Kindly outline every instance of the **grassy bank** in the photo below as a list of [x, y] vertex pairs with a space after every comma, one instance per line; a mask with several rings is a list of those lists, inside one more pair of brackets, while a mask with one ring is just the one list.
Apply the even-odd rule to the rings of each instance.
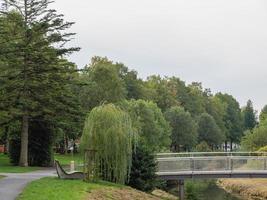
[[127, 199], [144, 200], [158, 200], [162, 199], [169, 200], [174, 200], [172, 199], [159, 197], [141, 192], [128, 187], [123, 186], [105, 182], [91, 183], [86, 183], [82, 181], [78, 180], [61, 180], [57, 178], [44, 178], [33, 182], [28, 185], [23, 192], [18, 198], [18, 200], [65, 200], [123, 200]]
[[71, 161], [75, 161], [76, 164], [80, 164], [83, 163], [83, 156], [80, 154], [63, 154], [65, 155], [60, 154], [56, 154], [55, 153], [54, 158], [59, 161], [61, 165], [69, 165]]
[[0, 179], [4, 178], [5, 177], [0, 175]]
[[228, 192], [231, 193], [236, 193], [248, 199], [255, 200], [266, 200], [267, 198], [267, 179], [222, 179], [218, 181], [218, 185], [219, 185]]
[[[1, 153], [0, 156], [0, 173], [23, 173], [35, 171], [41, 169], [43, 169], [39, 167], [25, 167], [13, 166], [10, 161], [9, 157], [6, 155]], [[74, 160], [77, 165], [82, 163], [83, 160], [81, 155], [80, 154], [70, 155], [72, 154], [65, 155], [55, 154], [55, 159], [59, 160], [62, 165], [69, 165], [71, 160], [72, 161]]]
[[0, 154], [0, 173], [24, 173], [39, 170], [37, 169], [41, 169], [37, 167], [25, 167], [13, 166], [10, 162], [10, 160], [8, 156], [4, 154]]

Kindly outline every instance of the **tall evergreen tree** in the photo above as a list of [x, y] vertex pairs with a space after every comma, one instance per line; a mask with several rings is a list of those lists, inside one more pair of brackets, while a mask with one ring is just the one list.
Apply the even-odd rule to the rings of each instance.
[[60, 96], [68, 77], [63, 75], [73, 70], [68, 63], [62, 63], [62, 56], [73, 52], [79, 50], [79, 48], [65, 48], [64, 46], [74, 34], [64, 32], [74, 23], [64, 22], [63, 15], [56, 14], [56, 10], [47, 8], [54, 1], [46, 0], [5, 0], [1, 6], [0, 17], [7, 17], [11, 11], [18, 13], [19, 17], [10, 19], [9, 22], [19, 28], [18, 33], [12, 38], [5, 36], [9, 30], [6, 26], [7, 22], [0, 24], [0, 30], [6, 30], [0, 32], [0, 37], [2, 41], [0, 45], [0, 52], [2, 59], [6, 62], [1, 67], [1, 74], [6, 75], [2, 77], [3, 84], [1, 90], [10, 94], [1, 99], [7, 103], [3, 109], [10, 116], [21, 119], [21, 144], [20, 159], [19, 166], [28, 166], [28, 144], [29, 124], [37, 115], [49, 116], [53, 116], [55, 113], [54, 105], [58, 105], [55, 101]]
[[253, 104], [251, 100], [248, 100], [246, 107], [242, 110], [242, 114], [244, 126], [245, 131], [246, 130], [251, 130], [256, 126], [257, 122], [256, 112], [253, 107]]

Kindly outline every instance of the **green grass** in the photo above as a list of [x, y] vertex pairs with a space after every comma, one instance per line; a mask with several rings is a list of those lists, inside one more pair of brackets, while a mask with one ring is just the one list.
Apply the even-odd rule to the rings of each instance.
[[0, 176], [0, 179], [4, 178], [6, 176]]
[[[0, 154], [0, 173], [23, 173], [35, 171], [41, 169], [40, 167], [25, 167], [13, 166], [10, 162], [10, 160], [8, 156], [4, 154]], [[82, 164], [83, 162], [83, 160], [82, 155], [78, 154], [70, 155], [72, 154], [65, 155], [55, 154], [55, 159], [59, 160], [62, 166], [63, 165], [68, 165], [71, 163], [69, 162], [75, 160], [76, 165]]]
[[54, 157], [55, 159], [59, 161], [61, 165], [69, 165], [71, 161], [75, 161], [76, 164], [82, 164], [83, 162], [83, 156], [80, 154], [72, 154], [74, 155], [70, 154], [63, 155], [59, 154], [55, 154]]
[[92, 191], [98, 189], [106, 187], [124, 187], [124, 186], [112, 184], [112, 183], [101, 182], [97, 183], [87, 183], [80, 180], [64, 180], [56, 178], [45, 178], [38, 180], [31, 183], [24, 189], [23, 193], [19, 196], [17, 200], [58, 200], [62, 199], [67, 200], [81, 200], [85, 199], [86, 195]]
[[25, 167], [13, 166], [10, 162], [10, 160], [8, 156], [4, 154], [0, 154], [0, 173], [24, 173], [39, 170], [37, 169], [41, 169], [38, 167]]

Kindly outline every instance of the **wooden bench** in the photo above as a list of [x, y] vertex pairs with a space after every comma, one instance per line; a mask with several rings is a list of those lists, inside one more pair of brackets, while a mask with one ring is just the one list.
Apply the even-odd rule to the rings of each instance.
[[85, 174], [82, 172], [76, 172], [68, 173], [63, 169], [58, 160], [55, 160], [55, 164], [57, 173], [59, 178], [62, 179], [84, 179]]

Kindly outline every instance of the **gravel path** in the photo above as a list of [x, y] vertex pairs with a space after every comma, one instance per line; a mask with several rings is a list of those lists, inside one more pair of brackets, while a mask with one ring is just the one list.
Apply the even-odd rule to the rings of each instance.
[[46, 170], [41, 170], [33, 172], [27, 173], [18, 173], [20, 174], [12, 173], [0, 173], [0, 175], [2, 175], [6, 177], [2, 179], [0, 179], [0, 199], [3, 200], [15, 200], [23, 190], [26, 185], [31, 182], [38, 179], [45, 177], [52, 176], [56, 176], [56, 173], [54, 169], [44, 169]]

